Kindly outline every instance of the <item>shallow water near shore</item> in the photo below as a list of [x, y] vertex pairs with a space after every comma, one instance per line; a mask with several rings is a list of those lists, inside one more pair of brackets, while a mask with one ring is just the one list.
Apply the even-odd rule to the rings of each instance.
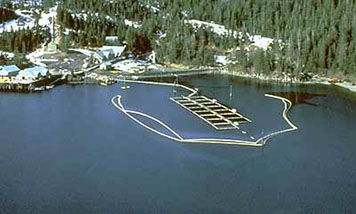
[[[191, 77], [180, 78], [178, 82], [199, 88], [202, 94], [236, 108], [245, 116], [252, 119], [254, 125], [245, 129], [250, 133], [257, 136], [270, 131], [283, 129], [287, 126], [280, 115], [283, 108], [282, 102], [264, 97], [264, 93], [272, 93], [288, 97], [295, 104], [288, 116], [298, 127], [297, 131], [279, 135], [269, 140], [264, 148], [236, 146], [178, 143], [159, 136], [143, 128], [113, 107], [110, 101], [114, 95], [121, 94], [125, 105], [128, 109], [141, 110], [165, 121], [178, 131], [188, 137], [215, 136], [231, 137], [239, 134], [234, 132], [218, 133], [206, 124], [168, 99], [173, 95], [172, 87], [131, 84], [129, 90], [121, 90], [119, 84], [106, 87], [89, 85], [77, 86], [60, 86], [48, 92], [29, 94], [0, 93], [0, 213], [287, 213], [352, 213], [356, 206], [356, 171], [354, 166], [356, 162], [356, 100], [354, 96], [336, 88], [317, 86], [284, 85], [260, 83], [239, 78], [219, 75], [215, 76]], [[230, 99], [230, 85], [232, 85], [232, 96]], [[179, 95], [186, 92], [179, 90]]]

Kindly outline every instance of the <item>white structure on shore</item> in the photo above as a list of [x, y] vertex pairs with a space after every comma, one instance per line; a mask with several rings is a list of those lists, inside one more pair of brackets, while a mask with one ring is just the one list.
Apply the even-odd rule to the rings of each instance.
[[11, 65], [7, 66], [0, 66], [0, 77], [11, 77], [15, 76], [19, 73], [20, 69], [15, 65]]
[[23, 81], [27, 82], [31, 82], [39, 80], [44, 77], [46, 77], [50, 75], [49, 71], [47, 68], [40, 66], [35, 66], [37, 67], [28, 68], [20, 71], [16, 77], [17, 80], [21, 82]]
[[154, 65], [152, 65], [152, 64], [142, 60], [138, 60], [128, 59], [126, 60], [120, 61], [112, 65], [112, 67], [116, 70], [118, 70], [127, 73], [141, 73], [145, 71], [146, 70], [155, 70], [158, 68]]
[[105, 39], [106, 43], [114, 43], [112, 44], [117, 43], [119, 42], [119, 40], [118, 36], [106, 36]]
[[100, 48], [100, 52], [101, 50], [107, 58], [109, 58], [109, 54], [111, 54], [114, 56], [112, 57], [117, 57], [121, 56], [121, 55], [124, 51], [126, 47], [127, 46], [102, 46], [104, 47]]
[[11, 65], [7, 66], [0, 66], [0, 83], [4, 83], [11, 82], [19, 72], [21, 70], [15, 65]]
[[126, 47], [127, 46], [103, 46], [103, 47], [98, 50], [98, 51], [94, 53], [94, 57], [100, 64], [111, 59], [117, 58], [117, 57], [121, 56], [124, 51]]

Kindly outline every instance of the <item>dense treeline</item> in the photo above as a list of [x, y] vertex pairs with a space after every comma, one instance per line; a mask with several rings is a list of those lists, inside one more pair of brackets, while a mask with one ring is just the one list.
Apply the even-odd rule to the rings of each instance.
[[40, 29], [29, 29], [21, 30], [13, 32], [3, 32], [0, 37], [0, 50], [3, 51], [10, 52], [15, 54], [15, 59], [10, 59], [3, 57], [5, 56], [0, 55], [0, 65], [5, 64], [13, 64], [22, 65], [28, 63], [25, 57], [27, 53], [35, 51], [38, 48], [49, 38], [49, 30], [46, 28], [42, 28]]
[[0, 24], [7, 21], [18, 18], [18, 17], [15, 12], [11, 10], [6, 8], [1, 8], [0, 6]]
[[[159, 4], [166, 8], [179, 17], [187, 19], [194, 19], [212, 21], [223, 25], [231, 29], [243, 32], [247, 32], [253, 35], [262, 35], [284, 41], [284, 49], [275, 44], [269, 53], [262, 53], [258, 51], [248, 58], [251, 63], [264, 70], [276, 70], [280, 72], [291, 72], [297, 76], [302, 71], [320, 73], [334, 73], [346, 75], [351, 74], [356, 74], [356, 52], [355, 48], [356, 30], [356, 6], [353, 0], [338, 1], [336, 0], [291, 0], [287, 1], [273, 0], [243, 0], [235, 1], [188, 0], [176, 1], [158, 0]], [[187, 17], [182, 17], [181, 11], [186, 11]], [[245, 53], [240, 55], [247, 57]]]
[[17, 25], [21, 26], [25, 26], [26, 19], [20, 17], [13, 11], [17, 9], [23, 10], [27, 10], [32, 9], [34, 16], [34, 27], [30, 28], [26, 27], [22, 27], [20, 30], [16, 29], [11, 29], [9, 32], [5, 31], [0, 34], [0, 50], [5, 51], [11, 52], [15, 53], [15, 57], [19, 60], [23, 59], [23, 55], [33, 51], [40, 47], [40, 45], [50, 40], [49, 28], [39, 26], [38, 22], [41, 17], [41, 12], [39, 11], [44, 11], [54, 4], [55, 0], [44, 0], [41, 5], [37, 2], [21, 1], [15, 3], [10, 0], [4, 0], [0, 2], [0, 22], [3, 21], [2, 25], [4, 25], [6, 21], [17, 19], [16, 21]]
[[[159, 62], [171, 62], [200, 65], [211, 65], [215, 53], [226, 54], [228, 50], [239, 46], [239, 50], [234, 52], [233, 56], [248, 71], [286, 73], [298, 77], [301, 72], [309, 72], [325, 75], [338, 75], [351, 76], [356, 74], [356, 6], [353, 0], [290, 0], [286, 1], [276, 0], [183, 0], [179, 1], [171, 0], [118, 0], [114, 1], [104, 0], [61, 0], [58, 9], [58, 19], [61, 25], [61, 48], [66, 49], [69, 45], [92, 46], [99, 46], [105, 44], [104, 37], [110, 35], [118, 35], [121, 41], [127, 41], [129, 52], [142, 53], [156, 51]], [[233, 31], [242, 32], [244, 39], [218, 35], [205, 28], [195, 29], [184, 21], [193, 19], [217, 23]], [[259, 49], [252, 51], [246, 39], [247, 35], [260, 35], [282, 41], [271, 46], [267, 52]], [[54, 1], [46, 0], [48, 5], [53, 5]]]
[[[288, 1], [272, 0], [189, 0], [175, 1], [171, 0], [141, 1], [130, 0], [122, 1], [108, 1], [90, 0], [85, 2], [77, 0], [73, 1], [64, 0], [61, 14], [69, 12], [73, 14], [84, 11], [94, 14], [101, 14], [97, 17], [90, 15], [85, 23], [69, 18], [67, 14], [61, 17], [66, 27], [83, 30], [82, 35], [75, 35], [90, 40], [91, 44], [98, 45], [102, 44], [105, 35], [119, 35], [121, 39], [132, 42], [137, 34], [145, 35], [149, 40], [151, 48], [157, 51], [160, 61], [193, 63], [198, 64], [210, 64], [213, 54], [219, 51], [239, 46], [243, 48], [247, 45], [235, 38], [218, 36], [205, 29], [195, 30], [183, 21], [191, 19], [213, 22], [223, 25], [232, 31], [237, 31], [254, 35], [260, 35], [283, 41], [282, 45], [273, 45], [267, 53], [260, 50], [248, 53], [243, 50], [237, 55], [246, 67], [253, 67], [259, 72], [269, 72], [274, 71], [292, 74], [298, 76], [301, 71], [326, 74], [339, 73], [346, 75], [356, 73], [356, 52], [355, 48], [356, 24], [356, 9], [354, 1], [350, 0], [341, 1], [331, 0], [292, 0]], [[141, 28], [135, 29], [124, 25], [124, 18], [144, 24]], [[114, 17], [115, 21], [104, 26], [99, 26], [106, 21], [106, 16]], [[166, 33], [164, 38], [157, 39], [157, 33]], [[151, 6], [159, 8], [160, 12], [151, 8]]]
[[[163, 62], [175, 62], [200, 65], [213, 64], [213, 54], [212, 47], [222, 44], [224, 47], [228, 43], [236, 45], [237, 41], [233, 40], [229, 42], [224, 38], [219, 37], [203, 29], [196, 31], [191, 26], [184, 24], [183, 19], [179, 16], [169, 15], [173, 11], [158, 10], [150, 8], [148, 2], [131, 1], [108, 1], [104, 3], [95, 0], [89, 1], [84, 4], [80, 1], [71, 1], [67, 0], [58, 8], [58, 17], [62, 24], [62, 32], [69, 34], [62, 40], [64, 48], [68, 46], [67, 42], [74, 41], [74, 44], [97, 46], [105, 44], [105, 36], [110, 35], [117, 35], [121, 41], [126, 41], [128, 44], [128, 49], [135, 53], [144, 53], [153, 50], [157, 51], [158, 61]], [[133, 22], [138, 24], [142, 27], [133, 27], [125, 22]], [[66, 28], [75, 29], [68, 33]], [[84, 19], [83, 11], [86, 15]], [[158, 39], [161, 34], [162, 38]]]
[[3, 32], [0, 38], [0, 49], [6, 51], [15, 53], [15, 55], [19, 53], [23, 53], [24, 54], [28, 52], [31, 52], [37, 49], [40, 45], [42, 43], [49, 37], [49, 29], [45, 28], [41, 29], [33, 30], [21, 30], [13, 32]]

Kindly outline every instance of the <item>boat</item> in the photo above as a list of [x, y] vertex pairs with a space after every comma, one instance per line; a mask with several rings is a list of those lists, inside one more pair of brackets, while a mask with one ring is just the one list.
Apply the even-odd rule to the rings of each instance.
[[131, 87], [129, 86], [122, 86], [121, 89], [125, 89], [123, 90], [128, 89]]
[[106, 82], [102, 81], [101, 82], [100, 80], [99, 85], [104, 86], [108, 86], [108, 84]]
[[34, 91], [42, 91], [46, 90], [45, 86], [41, 86], [40, 87], [36, 87], [35, 86]]
[[114, 84], [116, 82], [113, 80], [104, 80], [106, 81], [103, 80], [101, 81], [99, 81], [99, 85], [104, 86], [106, 86]]

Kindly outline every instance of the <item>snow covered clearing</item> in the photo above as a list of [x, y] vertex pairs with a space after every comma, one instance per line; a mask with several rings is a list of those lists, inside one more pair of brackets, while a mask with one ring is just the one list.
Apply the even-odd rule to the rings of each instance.
[[[216, 24], [213, 22], [206, 22], [198, 20], [185, 20], [185, 23], [191, 24], [195, 29], [202, 28], [200, 27], [205, 27], [209, 28], [216, 34], [220, 36], [231, 36], [235, 38], [241, 39], [243, 38], [243, 34], [242, 32], [234, 31], [228, 29], [224, 26], [222, 25]], [[262, 35], [252, 35], [252, 36], [247, 33], [246, 34], [251, 43], [255, 46], [264, 50], [267, 50], [268, 48], [272, 43], [277, 41], [277, 42], [281, 44], [284, 43], [280, 40], [276, 40], [271, 38], [265, 37], [260, 36]]]
[[195, 29], [197, 29], [202, 27], [206, 27], [211, 29], [212, 31], [213, 32], [220, 36], [234, 36], [232, 37], [241, 39], [243, 38], [243, 34], [241, 32], [233, 31], [232, 31], [228, 29], [224, 26], [222, 25], [216, 24], [213, 22], [206, 22], [198, 20], [186, 20], [183, 22], [191, 24]]

